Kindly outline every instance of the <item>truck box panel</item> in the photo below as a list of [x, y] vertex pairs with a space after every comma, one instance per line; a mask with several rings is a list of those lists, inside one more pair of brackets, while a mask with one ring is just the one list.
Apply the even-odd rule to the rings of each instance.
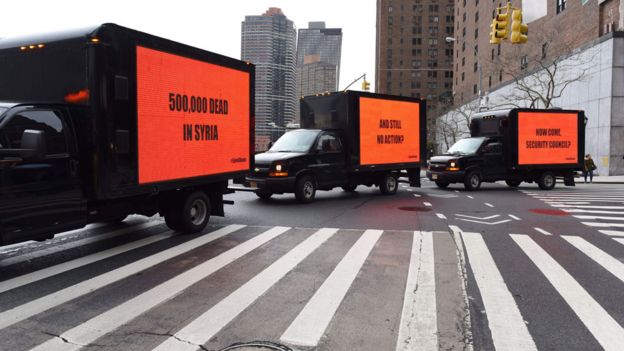
[[249, 73], [160, 51], [137, 46], [137, 104], [138, 126], [138, 171], [140, 184], [248, 170], [250, 118], [249, 91]]
[[538, 111], [532, 112], [524, 111], [518, 113], [517, 117], [518, 129], [518, 165], [569, 164], [577, 164], [579, 160], [578, 149], [578, 136], [579, 138], [578, 127], [579, 120], [577, 112], [561, 113], [553, 113], [546, 111]]

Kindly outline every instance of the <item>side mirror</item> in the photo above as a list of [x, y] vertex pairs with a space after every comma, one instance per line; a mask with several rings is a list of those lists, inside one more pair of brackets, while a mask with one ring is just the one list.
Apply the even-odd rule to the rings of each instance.
[[26, 129], [23, 133], [21, 143], [20, 157], [25, 160], [40, 160], [44, 158], [47, 152], [46, 148], [45, 137], [45, 131]]

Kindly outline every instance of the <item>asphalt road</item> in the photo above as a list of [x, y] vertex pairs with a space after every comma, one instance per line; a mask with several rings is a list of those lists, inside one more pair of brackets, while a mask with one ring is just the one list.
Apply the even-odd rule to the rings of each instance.
[[[249, 350], [533, 350], [620, 350], [624, 342], [624, 288], [624, 187], [617, 185], [581, 184], [573, 188], [559, 186], [547, 193], [528, 183], [515, 190], [501, 184], [485, 184], [480, 191], [467, 192], [458, 186], [441, 189], [426, 181], [421, 189], [402, 186], [395, 196], [383, 196], [374, 188], [359, 187], [355, 193], [319, 192], [314, 204], [298, 205], [292, 195], [281, 195], [265, 201], [243, 191], [226, 196], [236, 204], [226, 208], [226, 218], [215, 218], [201, 235], [179, 235], [168, 230], [160, 218], [131, 217], [119, 226], [92, 225], [85, 229], [62, 234], [50, 241], [0, 247], [0, 350], [68, 350], [84, 348], [100, 350], [221, 350], [233, 345]], [[241, 346], [254, 341], [256, 346]]]

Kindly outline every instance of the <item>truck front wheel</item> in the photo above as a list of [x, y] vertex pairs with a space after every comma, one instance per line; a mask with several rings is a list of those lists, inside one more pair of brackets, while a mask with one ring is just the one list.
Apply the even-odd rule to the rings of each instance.
[[464, 184], [466, 190], [478, 190], [482, 182], [480, 173], [476, 171], [472, 171], [467, 174], [465, 179]]
[[398, 184], [397, 177], [392, 173], [386, 173], [382, 178], [382, 179], [380, 183], [380, 190], [382, 194], [387, 195], [391, 195], [396, 193], [398, 188]]
[[309, 203], [313, 201], [315, 197], [316, 189], [316, 185], [315, 181], [313, 177], [309, 175], [304, 175], [297, 180], [295, 188], [295, 196], [297, 200], [301, 203]]
[[170, 210], [165, 216], [166, 223], [171, 229], [185, 233], [195, 233], [204, 229], [209, 221], [211, 211], [210, 202], [205, 193], [200, 191], [190, 193], [186, 196], [181, 197], [175, 209]]
[[448, 187], [450, 183], [449, 182], [439, 181], [435, 181], [436, 186], [439, 188], [444, 189]]
[[539, 177], [538, 182], [538, 186], [543, 190], [550, 190], [554, 188], [555, 187], [556, 179], [555, 175], [551, 172], [543, 172]]

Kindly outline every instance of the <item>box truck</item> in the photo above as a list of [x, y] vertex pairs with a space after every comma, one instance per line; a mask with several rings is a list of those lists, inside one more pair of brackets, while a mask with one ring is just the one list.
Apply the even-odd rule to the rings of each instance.
[[113, 24], [103, 25], [69, 32], [0, 39], [0, 244], [50, 237], [59, 232], [83, 227], [90, 222], [123, 220], [128, 214], [163, 215], [169, 228], [185, 232], [195, 232], [204, 228], [211, 215], [224, 216], [223, 194], [227, 192], [228, 179], [244, 176], [252, 169], [254, 66], [247, 63]]
[[300, 102], [301, 129], [287, 132], [266, 152], [255, 155], [255, 169], [245, 180], [261, 199], [269, 199], [273, 194], [294, 193], [298, 201], [304, 203], [313, 201], [317, 190], [330, 190], [336, 187], [351, 192], [359, 185], [378, 186], [383, 194], [394, 194], [398, 187], [398, 179], [401, 174], [407, 175], [411, 186], [420, 186], [420, 165], [424, 158], [426, 129], [425, 102], [419, 99], [351, 91], [347, 91], [302, 98]]
[[562, 178], [566, 186], [574, 186], [574, 172], [582, 169], [585, 137], [585, 116], [583, 111], [552, 109], [512, 109], [478, 113], [471, 119], [470, 126], [471, 137], [459, 140], [445, 154], [432, 157], [429, 162], [429, 168], [426, 174], [429, 179], [435, 182], [438, 187], [444, 188], [453, 183], [463, 183], [467, 190], [474, 190], [479, 188], [482, 182], [504, 181], [511, 187], [517, 187], [523, 182], [536, 182], [541, 189], [549, 190], [555, 187], [557, 177]]

